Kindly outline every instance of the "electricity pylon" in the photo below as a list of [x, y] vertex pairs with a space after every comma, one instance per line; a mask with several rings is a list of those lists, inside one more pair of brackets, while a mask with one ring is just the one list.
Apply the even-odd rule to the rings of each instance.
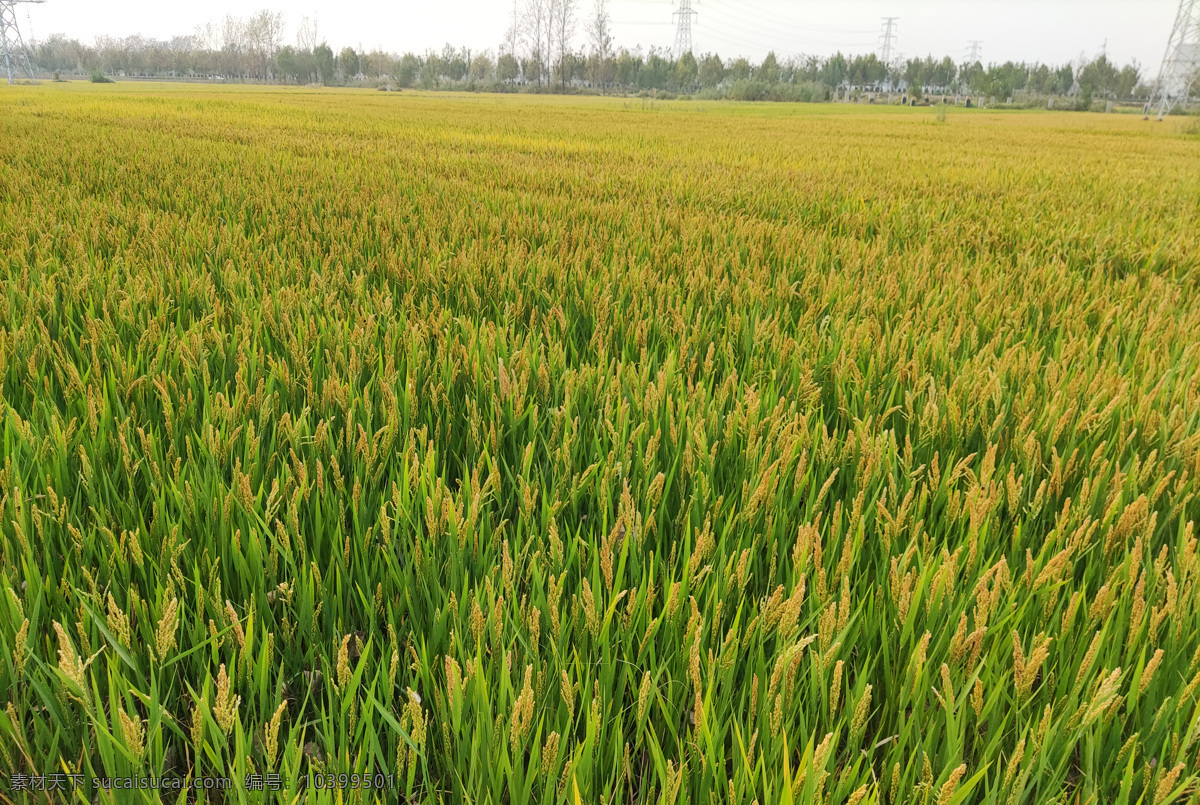
[[673, 13], [677, 20], [677, 30], [674, 50], [676, 59], [680, 58], [686, 53], [691, 53], [693, 48], [692, 39], [692, 26], [693, 20], [697, 13], [692, 9], [691, 0], [679, 0], [679, 10]]
[[41, 3], [45, 0], [0, 0], [0, 43], [6, 76], [9, 84], [15, 84], [14, 73], [24, 72], [30, 79], [34, 78], [33, 70], [18, 27], [15, 8], [16, 3]]
[[896, 24], [899, 18], [897, 17], [883, 17], [884, 29], [881, 35], [881, 48], [880, 57], [883, 64], [890, 67], [894, 53], [894, 41], [896, 37]]
[[1156, 112], [1158, 121], [1163, 120], [1176, 104], [1185, 104], [1200, 71], [1200, 0], [1181, 0], [1176, 19], [1150, 100], [1145, 109], [1146, 117]]

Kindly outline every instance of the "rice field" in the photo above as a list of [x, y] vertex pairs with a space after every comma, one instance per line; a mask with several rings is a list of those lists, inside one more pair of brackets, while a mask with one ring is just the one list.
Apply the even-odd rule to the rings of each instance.
[[[1120, 115], [802, 106], [183, 86], [63, 84], [0, 90], [0, 802], [820, 803], [829, 805], [1200, 802], [1200, 499], [1200, 141], [1177, 125]], [[232, 780], [223, 791], [115, 791], [91, 780], [137, 776]], [[36, 775], [83, 774], [61, 792], [29, 791]]]

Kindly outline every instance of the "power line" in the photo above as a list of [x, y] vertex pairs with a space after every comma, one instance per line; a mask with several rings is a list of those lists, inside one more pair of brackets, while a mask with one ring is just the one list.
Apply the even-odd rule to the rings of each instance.
[[706, 9], [705, 17], [708, 23], [701, 26], [712, 32], [711, 36], [716, 39], [739, 38], [746, 44], [762, 50], [782, 49], [778, 40], [771, 44], [762, 41], [760, 37], [767, 29], [786, 39], [784, 44], [799, 42], [829, 48], [872, 48], [876, 42], [858, 42], [834, 41], [800, 36], [786, 29], [784, 25], [773, 22], [767, 23], [760, 28], [751, 27], [751, 23], [743, 22], [741, 18], [728, 17], [724, 12], [709, 5]]
[[968, 44], [968, 54], [967, 59], [969, 64], [974, 64], [980, 61], [982, 40], [970, 40]]
[[[705, 12], [702, 16], [693, 11], [693, 31], [699, 28], [711, 45], [723, 41], [755, 51], [800, 52], [829, 49], [845, 51], [858, 49], [871, 50], [877, 48], [878, 40], [867, 41], [863, 34], [877, 34], [879, 29], [836, 29], [798, 24], [794, 21], [752, 6], [750, 0], [735, 3], [730, 0], [705, 0]], [[662, 7], [671, 0], [614, 0], [614, 4], [622, 6]], [[625, 20], [620, 22], [619, 26], [659, 26], [674, 25], [678, 36], [678, 16], [670, 23], [665, 22]]]
[[[702, 24], [701, 29], [708, 31], [708, 36], [712, 39], [719, 42], [727, 42], [746, 48], [750, 51], [755, 51], [763, 53], [773, 51], [779, 54], [787, 55], [802, 51], [781, 50], [778, 43], [769, 43], [739, 35], [722, 26], [718, 28], [706, 28]], [[870, 47], [870, 43], [866, 43], [863, 47]], [[744, 53], [740, 55], [748, 55]]]
[[[876, 32], [872, 30], [823, 28], [817, 26], [797, 25], [794, 21], [750, 7], [750, 1], [732, 4], [727, 0], [707, 0], [705, 14], [707, 25], [693, 12], [695, 23], [708, 32], [711, 39], [735, 41], [757, 50], [790, 50], [789, 43], [801, 42], [807, 46], [837, 49], [858, 48], [872, 48], [876, 42], [846, 42], [848, 38]], [[613, 0], [619, 5], [662, 6], [667, 0]], [[776, 41], [768, 42], [762, 40], [764, 32]]]
[[709, 8], [725, 9], [736, 15], [738, 19], [762, 23], [766, 29], [775, 32], [782, 32], [789, 36], [795, 34], [821, 34], [839, 36], [858, 36], [877, 33], [876, 29], [837, 29], [799, 24], [792, 20], [755, 9], [749, 9], [746, 4], [739, 3], [726, 8], [725, 0], [711, 0]]
[[714, 30], [711, 34], [714, 38], [718, 38], [722, 40], [729, 41], [747, 48], [758, 51], [768, 51], [773, 50], [771, 46], [760, 41], [754, 41], [740, 36], [722, 28], [719, 30]]

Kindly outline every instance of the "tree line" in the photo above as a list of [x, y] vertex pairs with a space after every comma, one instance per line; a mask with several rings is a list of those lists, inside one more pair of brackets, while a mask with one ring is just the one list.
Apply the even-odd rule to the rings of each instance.
[[1007, 62], [1000, 64], [958, 63], [949, 57], [913, 58], [886, 64], [874, 53], [778, 58], [773, 51], [757, 64], [743, 57], [730, 58], [615, 46], [607, 0], [595, 0], [586, 18], [580, 14], [579, 0], [514, 0], [510, 27], [497, 50], [478, 52], [447, 45], [439, 51], [401, 54], [330, 47], [312, 19], [302, 18], [293, 43], [285, 43], [283, 14], [264, 10], [247, 17], [228, 16], [198, 28], [194, 33], [161, 40], [141, 36], [99, 37], [90, 46], [58, 34], [33, 43], [33, 60], [44, 73], [140, 77], [163, 77], [270, 83], [491, 91], [669, 93], [749, 100], [825, 100], [854, 91], [898, 91], [912, 96], [965, 93], [1005, 100], [1021, 97], [1076, 96], [1089, 107], [1093, 99], [1127, 101], [1144, 96], [1148, 91], [1137, 63], [1119, 66], [1103, 55], [1059, 65]]

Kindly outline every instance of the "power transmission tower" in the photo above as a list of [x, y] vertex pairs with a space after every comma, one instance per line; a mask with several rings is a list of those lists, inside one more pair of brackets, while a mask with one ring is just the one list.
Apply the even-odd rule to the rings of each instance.
[[14, 75], [23, 72], [32, 80], [35, 76], [17, 24], [15, 5], [19, 3], [41, 3], [45, 0], [0, 0], [0, 41], [5, 71], [9, 84], [15, 83]]
[[969, 64], [974, 64], [980, 61], [982, 40], [970, 40], [968, 44], [969, 46], [967, 60]]
[[884, 30], [881, 36], [882, 44], [881, 42], [880, 58], [884, 65], [890, 66], [894, 55], [894, 44], [896, 36], [896, 24], [899, 18], [897, 17], [883, 17], [884, 25]]
[[1145, 109], [1146, 117], [1156, 110], [1158, 121], [1163, 120], [1176, 104], [1185, 104], [1200, 70], [1200, 0], [1181, 0], [1176, 19], [1150, 100]]
[[677, 21], [677, 30], [674, 50], [676, 59], [680, 58], [685, 54], [693, 51], [692, 36], [692, 25], [697, 13], [692, 8], [692, 0], [679, 0], [679, 10], [673, 13]]

